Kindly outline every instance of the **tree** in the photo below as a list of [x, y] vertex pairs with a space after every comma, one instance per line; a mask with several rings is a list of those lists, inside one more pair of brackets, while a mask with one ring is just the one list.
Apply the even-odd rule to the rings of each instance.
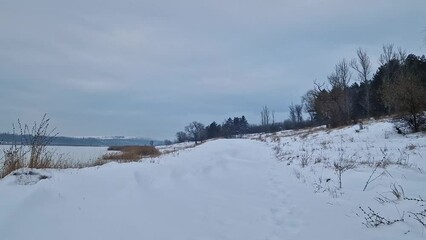
[[248, 123], [244, 115], [240, 118], [241, 117], [234, 117], [233, 119], [229, 118], [222, 124], [222, 130], [221, 128], [222, 136], [227, 137], [235, 136], [241, 134], [247, 133], [248, 129]]
[[382, 53], [379, 58], [379, 62], [381, 65], [379, 69], [381, 72], [381, 80], [382, 85], [380, 90], [379, 88], [380, 95], [381, 95], [386, 112], [388, 115], [395, 112], [394, 105], [390, 101], [386, 101], [386, 89], [390, 89], [392, 84], [399, 78], [401, 68], [404, 64], [406, 57], [407, 57], [406, 52], [399, 47], [397, 51], [395, 49], [393, 44], [387, 44], [382, 47]]
[[220, 124], [219, 126], [215, 121], [210, 124], [210, 125], [206, 127], [206, 135], [207, 139], [215, 138], [220, 136], [221, 128]]
[[333, 88], [337, 88], [344, 89], [348, 87], [351, 79], [351, 75], [349, 65], [346, 60], [347, 59], [343, 59], [343, 60], [336, 64], [334, 72], [330, 75], [328, 77], [329, 82], [332, 87]]
[[349, 123], [351, 110], [348, 87], [351, 77], [350, 69], [349, 65], [345, 59], [335, 65], [335, 71], [327, 77], [332, 88], [330, 92], [329, 100], [332, 101], [328, 103], [332, 114], [331, 118], [335, 126]]
[[366, 97], [366, 85], [362, 83], [360, 85], [356, 82], [354, 82], [349, 88], [349, 93], [351, 101], [351, 119], [353, 120], [357, 120], [361, 118], [365, 118], [367, 116], [366, 103], [365, 105]]
[[302, 99], [305, 104], [305, 109], [311, 117], [311, 121], [315, 122], [315, 124], [325, 124], [329, 125], [331, 118], [331, 112], [333, 103], [331, 99], [330, 94], [328, 90], [324, 88], [325, 83], [319, 83], [316, 81], [314, 81], [314, 89], [308, 91]]
[[204, 140], [205, 134], [205, 128], [203, 124], [195, 121], [185, 127], [185, 131], [190, 141], [195, 141], [195, 144], [198, 144], [198, 142]]
[[370, 111], [373, 116], [381, 116], [386, 114], [390, 115], [393, 111], [390, 102], [386, 101], [386, 94], [385, 89], [387, 89], [391, 83], [395, 81], [399, 75], [402, 67], [399, 60], [395, 59], [391, 59], [391, 60], [383, 65], [381, 65], [373, 77], [370, 85], [371, 95], [371, 99]]
[[242, 133], [240, 131], [240, 118], [238, 117], [234, 117], [232, 127], [232, 134], [235, 135]]
[[261, 113], [261, 125], [264, 126], [269, 126], [270, 122], [270, 112], [267, 106], [265, 105], [262, 110]]
[[295, 107], [296, 119], [298, 128], [299, 127], [301, 127], [303, 122], [303, 117], [302, 113], [303, 105], [301, 104], [297, 104], [293, 107]]
[[297, 121], [296, 118], [297, 118], [296, 115], [296, 110], [294, 104], [292, 103], [289, 107], [289, 118], [293, 125], [294, 126], [295, 126]]
[[392, 44], [387, 44], [382, 46], [382, 52], [380, 56], [378, 61], [381, 66], [382, 66], [394, 59], [397, 59], [397, 55], [395, 51], [394, 50], [394, 45]]
[[306, 113], [308, 113], [309, 117], [311, 122], [314, 121], [315, 115], [315, 97], [316, 99], [315, 91], [313, 90], [308, 90], [302, 97], [302, 103], [304, 107]]
[[419, 115], [426, 107], [426, 61], [423, 63], [424, 73], [420, 72], [418, 67], [422, 65], [422, 60], [418, 59], [414, 56], [409, 55], [410, 58], [407, 57], [407, 61], [399, 73], [398, 77], [392, 82], [384, 86], [384, 95], [385, 101], [391, 105], [397, 112], [404, 114], [409, 114], [408, 122], [414, 132], [418, 132], [420, 130], [419, 119]]
[[222, 125], [222, 135], [226, 138], [228, 138], [232, 136], [233, 128], [233, 120], [230, 118], [228, 118]]
[[289, 107], [289, 116], [291, 123], [292, 121], [293, 128], [298, 128], [302, 126], [303, 120], [303, 113], [302, 115], [303, 106], [302, 104], [298, 104], [294, 105], [293, 102]]
[[328, 123], [329, 110], [328, 109], [330, 105], [329, 92], [324, 88], [324, 84], [321, 84], [314, 80], [314, 88], [306, 92], [306, 93], [302, 98], [302, 103], [304, 106], [305, 112], [309, 113], [311, 123], [316, 124], [321, 124]]
[[189, 140], [187, 134], [185, 132], [181, 131], [179, 132], [177, 132], [176, 135], [176, 141], [179, 143], [185, 142]]
[[352, 60], [350, 64], [352, 68], [356, 71], [359, 80], [363, 85], [365, 89], [365, 95], [363, 100], [361, 104], [364, 108], [366, 112], [366, 116], [370, 118], [370, 80], [369, 82], [371, 71], [371, 63], [366, 51], [358, 47], [357, 52], [357, 58]]
[[247, 133], [249, 124], [244, 115], [243, 115], [240, 120], [240, 132], [243, 134]]

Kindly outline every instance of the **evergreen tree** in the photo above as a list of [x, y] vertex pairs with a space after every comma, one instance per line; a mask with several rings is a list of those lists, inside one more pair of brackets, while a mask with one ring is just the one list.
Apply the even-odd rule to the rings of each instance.
[[208, 126], [206, 128], [207, 139], [216, 138], [220, 136], [221, 128], [220, 124], [219, 126], [215, 121]]

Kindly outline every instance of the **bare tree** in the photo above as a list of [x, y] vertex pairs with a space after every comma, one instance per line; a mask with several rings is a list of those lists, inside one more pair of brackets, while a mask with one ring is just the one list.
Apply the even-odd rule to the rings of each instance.
[[198, 144], [198, 141], [202, 141], [204, 137], [205, 128], [203, 124], [195, 121], [186, 126], [185, 129], [185, 131], [190, 140], [195, 141], [195, 144]]
[[270, 119], [271, 115], [270, 111], [266, 105], [265, 105], [262, 110], [261, 113], [261, 125], [264, 126], [268, 126], [270, 123]]
[[337, 88], [346, 89], [349, 85], [349, 83], [351, 79], [351, 74], [349, 65], [345, 58], [343, 60], [336, 64], [334, 72], [328, 77], [329, 82], [332, 87], [333, 88]]
[[398, 47], [395, 51], [394, 45], [392, 44], [386, 44], [388, 45], [383, 45], [382, 50], [383, 51], [380, 56], [378, 61], [381, 66], [384, 66], [388, 63], [393, 60], [397, 60], [400, 64], [403, 64], [405, 61], [407, 57], [407, 53], [406, 50], [405, 50], [400, 47]]
[[289, 106], [289, 117], [290, 119], [294, 126], [295, 125], [296, 125], [297, 120], [296, 113], [296, 109], [293, 103]]
[[341, 120], [337, 121], [341, 124], [343, 123], [346, 124], [349, 122], [351, 110], [349, 97], [349, 93], [348, 89], [351, 78], [351, 74], [349, 64], [344, 58], [343, 60], [336, 64], [334, 72], [330, 75], [328, 77], [329, 82], [332, 88], [331, 93], [331, 99], [334, 103], [336, 109], [333, 111], [340, 113], [334, 117], [337, 117]]
[[351, 68], [355, 70], [358, 75], [358, 79], [363, 83], [365, 87], [365, 91], [364, 102], [360, 104], [364, 107], [367, 117], [370, 117], [370, 80], [369, 82], [371, 71], [371, 63], [366, 51], [358, 47], [357, 52], [357, 58], [352, 60], [350, 64]]
[[401, 65], [402, 64], [405, 62], [405, 61], [407, 57], [407, 53], [405, 49], [403, 49], [400, 47], [398, 47], [398, 50], [397, 57]]
[[315, 90], [308, 90], [302, 98], [302, 102], [305, 110], [305, 112], [309, 114], [310, 121], [313, 121], [315, 116], [315, 102], [317, 98], [317, 92], [316, 94]]
[[294, 127], [300, 127], [303, 121], [303, 113], [302, 115], [303, 105], [301, 104], [296, 104], [291, 103], [291, 104], [289, 107], [289, 117], [291, 122], [293, 123]]
[[394, 45], [392, 44], [387, 44], [382, 46], [382, 51], [383, 51], [379, 58], [379, 64], [383, 66], [384, 65], [389, 62], [393, 59], [397, 59], [397, 55], [394, 49]]
[[303, 113], [302, 115], [303, 105], [301, 104], [297, 104], [293, 107], [295, 107], [296, 118], [298, 127], [302, 127], [301, 126], [303, 122]]

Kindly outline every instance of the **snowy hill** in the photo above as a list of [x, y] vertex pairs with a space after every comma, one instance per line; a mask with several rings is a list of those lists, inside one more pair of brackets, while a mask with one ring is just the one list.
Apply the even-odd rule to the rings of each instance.
[[[0, 239], [183, 239], [251, 239], [255, 240], [268, 239], [426, 239], [424, 211], [426, 203], [421, 198], [426, 198], [426, 138], [422, 134], [402, 136], [394, 133], [392, 124], [385, 121], [368, 124], [361, 130], [356, 126], [329, 131], [321, 128], [247, 136], [253, 139], [214, 140], [193, 148], [169, 147], [180, 151], [136, 163], [120, 164], [112, 163], [97, 167], [78, 170], [35, 170], [33, 175], [8, 176], [0, 181]], [[348, 168], [341, 171], [342, 189], [336, 169], [340, 166]], [[39, 181], [41, 175], [48, 177]]]

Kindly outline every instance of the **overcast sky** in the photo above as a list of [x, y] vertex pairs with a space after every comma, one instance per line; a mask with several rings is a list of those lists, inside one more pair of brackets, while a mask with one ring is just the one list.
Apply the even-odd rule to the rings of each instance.
[[174, 0], [100, 0], [96, 1], [84, 0], [61, 1], [55, 0], [0, 0], [0, 132], [11, 131], [12, 125], [19, 118], [23, 122], [38, 121], [46, 112], [61, 135], [76, 136], [101, 135], [122, 135], [148, 137], [156, 139], [174, 139], [175, 133], [194, 120], [207, 124], [213, 121], [222, 122], [224, 118], [245, 115], [250, 123], [259, 123], [261, 107], [267, 105], [276, 112], [276, 121], [286, 120], [288, 106], [291, 102], [298, 103], [305, 92], [313, 86], [313, 80], [324, 81], [339, 60], [354, 58], [356, 48], [361, 47], [367, 49], [375, 69], [382, 44], [392, 43], [418, 55], [425, 54], [426, 0], [359, 0], [355, 1], [335, 0], [228, 0], [205, 1], [201, 0], [178, 1]]

